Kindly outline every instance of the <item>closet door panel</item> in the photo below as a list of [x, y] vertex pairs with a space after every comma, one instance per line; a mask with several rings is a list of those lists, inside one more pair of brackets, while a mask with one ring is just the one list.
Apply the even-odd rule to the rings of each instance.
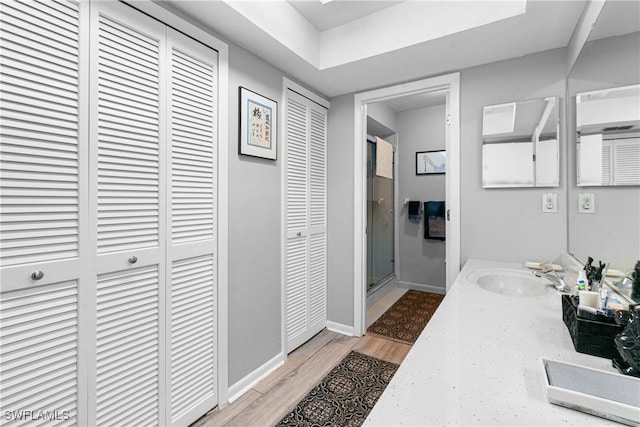
[[[2, 201], [0, 208], [0, 243], [2, 247], [0, 262], [3, 274], [3, 289], [17, 288], [31, 284], [28, 279], [34, 267], [55, 261], [76, 259], [79, 255], [79, 117], [79, 5], [73, 2], [50, 2], [44, 5], [34, 3], [2, 2], [0, 6], [0, 52], [1, 56], [0, 113], [1, 142], [0, 147], [0, 170]], [[20, 266], [13, 275], [10, 266]]]
[[286, 254], [286, 292], [285, 296], [286, 300], [286, 326], [287, 350], [291, 351], [308, 340], [307, 334], [308, 330], [308, 297], [307, 274], [307, 244], [306, 237], [302, 238], [292, 238], [287, 241]]
[[205, 404], [204, 412], [214, 406], [217, 377], [216, 372], [216, 345], [213, 327], [216, 323], [216, 300], [213, 277], [214, 267], [214, 260], [212, 255], [177, 261], [172, 264], [171, 315], [171, 370], [170, 374], [171, 392], [171, 419], [174, 424], [186, 415], [197, 419], [204, 411], [200, 410], [193, 414], [189, 414], [194, 408]]
[[91, 367], [93, 399], [89, 398], [89, 424], [104, 425], [165, 425], [163, 391], [165, 387], [164, 366], [165, 337], [164, 314], [166, 273], [165, 233], [163, 225], [166, 219], [165, 172], [165, 107], [167, 98], [164, 88], [165, 47], [166, 29], [164, 25], [119, 2], [92, 3], [91, 16], [91, 57], [95, 78], [91, 82], [91, 103], [96, 106], [91, 116], [91, 176], [90, 185], [92, 208], [90, 219], [95, 265], [95, 365]]
[[326, 267], [326, 233], [311, 234], [309, 248], [309, 279], [308, 283], [309, 291], [309, 321], [310, 335], [312, 336], [323, 329], [326, 325]]
[[[17, 291], [5, 292], [0, 295], [0, 370], [2, 374], [2, 386], [0, 390], [0, 398], [3, 420], [20, 419], [19, 411], [34, 411], [34, 417], [39, 417], [39, 411], [49, 411], [43, 416], [58, 420], [61, 425], [74, 425], [78, 423], [78, 345], [79, 338], [78, 315], [78, 281], [69, 281]], [[41, 423], [27, 418], [22, 418], [23, 425], [35, 425]]]
[[160, 352], [159, 321], [159, 273], [157, 265], [133, 270], [106, 274], [98, 277], [97, 291], [96, 374], [96, 423], [101, 426], [118, 425], [159, 425], [159, 356]]
[[287, 350], [292, 350], [308, 340], [308, 268], [307, 264], [308, 244], [308, 153], [307, 108], [304, 103], [304, 99], [289, 92], [287, 97], [286, 122], [287, 153], [286, 158], [286, 230], [287, 236], [285, 256], [285, 266], [286, 282], [285, 296], [286, 302], [285, 307]]
[[[83, 408], [79, 395], [84, 391], [78, 366], [83, 363], [79, 348], [79, 306], [80, 272], [82, 268], [80, 230], [83, 224], [82, 213], [86, 200], [81, 194], [80, 183], [86, 177], [79, 161], [84, 152], [80, 142], [80, 72], [80, 4], [72, 1], [26, 2], [4, 1], [0, 3], [0, 245], [0, 368], [2, 379], [0, 386], [0, 411], [5, 422], [34, 426], [52, 418], [61, 425], [74, 425], [81, 421]], [[41, 421], [30, 419], [41, 416]]]
[[309, 184], [310, 188], [309, 215], [310, 236], [309, 243], [309, 319], [310, 335], [314, 335], [326, 326], [326, 256], [326, 212], [327, 208], [326, 197], [326, 136], [327, 110], [310, 103], [309, 120], [309, 140], [310, 162]]
[[613, 166], [614, 174], [613, 185], [640, 185], [640, 139], [637, 138], [617, 139], [613, 145]]
[[168, 30], [167, 54], [170, 62], [169, 85], [169, 143], [168, 164], [170, 203], [170, 233], [167, 254], [167, 275], [170, 279], [167, 314], [170, 334], [168, 342], [168, 368], [167, 375], [169, 388], [167, 417], [172, 425], [190, 425], [217, 403], [217, 267], [215, 261], [217, 210], [216, 195], [217, 181], [217, 52], [172, 30]]
[[[98, 21], [98, 70], [97, 191], [97, 252], [101, 254], [159, 246], [160, 196], [160, 41], [155, 34], [151, 35], [136, 31], [106, 14], [100, 14]], [[119, 105], [123, 100], [127, 102], [127, 109], [122, 109]]]
[[299, 232], [306, 233], [308, 224], [308, 208], [307, 204], [308, 194], [308, 185], [307, 181], [308, 171], [307, 135], [306, 122], [306, 106], [292, 96], [287, 98], [287, 108], [286, 131], [287, 138], [286, 207], [286, 226], [288, 235], [294, 236]]
[[[171, 56], [171, 191], [172, 200], [171, 221], [172, 245], [202, 240], [214, 240], [215, 173], [216, 126], [215, 119], [216, 92], [215, 87], [215, 64], [202, 61], [172, 45]], [[215, 55], [215, 51], [210, 51], [209, 55]]]
[[320, 107], [310, 106], [310, 125], [309, 140], [310, 162], [309, 180], [310, 184], [310, 196], [309, 225], [312, 233], [326, 233], [326, 212], [327, 208], [326, 195], [326, 134], [327, 110]]

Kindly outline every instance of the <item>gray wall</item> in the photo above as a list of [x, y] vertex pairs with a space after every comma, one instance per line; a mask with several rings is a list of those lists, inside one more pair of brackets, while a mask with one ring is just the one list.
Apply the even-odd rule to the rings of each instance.
[[445, 242], [424, 239], [424, 219], [418, 223], [408, 221], [408, 207], [403, 206], [404, 198], [423, 202], [433, 200], [445, 200], [445, 175], [438, 174], [417, 176], [415, 172], [415, 154], [419, 151], [445, 150], [445, 128], [446, 110], [444, 105], [401, 112], [397, 114], [399, 145], [398, 168], [399, 190], [398, 198], [400, 206], [397, 210], [399, 214], [399, 280], [407, 282], [438, 287], [444, 290], [446, 285], [445, 272]]
[[[461, 264], [472, 258], [517, 262], [528, 260], [551, 260], [566, 249], [567, 216], [565, 167], [561, 166], [561, 187], [552, 188], [482, 189], [482, 106], [554, 96], [565, 98], [566, 49], [556, 49], [522, 57], [467, 69], [461, 73]], [[558, 213], [542, 213], [542, 193], [553, 192], [558, 194]], [[566, 161], [566, 139], [561, 134], [560, 165]], [[561, 123], [564, 123], [564, 104], [560, 103]]]
[[354, 277], [353, 273], [354, 253], [354, 211], [353, 207], [354, 191], [354, 175], [353, 171], [354, 159], [354, 95], [344, 95], [331, 99], [331, 106], [328, 113], [327, 181], [328, 227], [328, 320], [337, 323], [350, 326], [354, 326]]
[[[245, 50], [230, 43], [229, 58], [229, 278], [228, 290], [229, 335], [229, 385], [232, 385], [277, 355], [281, 350], [281, 162], [238, 155], [238, 87], [242, 86], [277, 101], [281, 110], [282, 72]], [[278, 146], [282, 146], [280, 128]], [[282, 153], [278, 151], [278, 159], [282, 159]]]
[[[566, 50], [562, 48], [468, 69], [461, 72], [461, 265], [471, 258], [513, 262], [553, 259], [566, 249], [567, 222], [566, 191], [566, 176], [561, 165], [561, 186], [553, 189], [482, 189], [481, 136], [482, 106], [552, 96], [562, 97], [560, 119], [564, 123], [564, 100], [566, 89]], [[353, 93], [333, 98], [329, 115], [329, 275], [329, 320], [350, 325], [354, 325], [353, 302], [353, 146], [354, 140]], [[542, 214], [542, 195], [546, 192], [558, 193], [558, 213]], [[560, 165], [566, 160], [566, 144], [561, 144]], [[404, 143], [403, 135], [399, 135], [401, 151]], [[564, 128], [561, 127], [561, 141], [565, 141]]]
[[372, 103], [367, 105], [367, 115], [391, 130], [396, 131], [397, 129], [397, 116], [395, 111], [388, 106], [383, 102], [378, 102], [376, 103]]
[[[640, 33], [634, 33], [620, 37], [613, 37], [592, 42], [586, 44], [571, 72], [568, 80], [569, 98], [569, 112], [568, 123], [570, 148], [569, 165], [569, 250], [584, 261], [590, 255], [597, 261], [611, 262], [613, 267], [626, 271], [630, 269], [640, 257], [640, 190], [638, 186], [626, 187], [576, 187], [575, 152], [575, 105], [575, 93], [640, 83]], [[577, 194], [585, 192], [594, 193], [596, 212], [592, 214], [578, 214]]]

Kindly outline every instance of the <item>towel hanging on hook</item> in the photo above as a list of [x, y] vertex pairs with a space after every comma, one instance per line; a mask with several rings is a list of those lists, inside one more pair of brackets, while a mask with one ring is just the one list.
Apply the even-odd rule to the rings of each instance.
[[445, 216], [446, 210], [444, 201], [430, 201], [424, 203], [425, 217], [425, 222], [424, 239], [445, 240], [446, 223]]
[[421, 218], [421, 201], [409, 201], [408, 204], [408, 217], [409, 221], [414, 222], [420, 222]]

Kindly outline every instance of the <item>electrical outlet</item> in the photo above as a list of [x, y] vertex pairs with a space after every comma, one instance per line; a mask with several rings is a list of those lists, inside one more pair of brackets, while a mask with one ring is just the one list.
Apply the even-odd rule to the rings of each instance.
[[580, 193], [578, 196], [578, 213], [595, 213], [595, 195], [592, 193]]
[[542, 213], [557, 213], [557, 193], [544, 193], [542, 199]]

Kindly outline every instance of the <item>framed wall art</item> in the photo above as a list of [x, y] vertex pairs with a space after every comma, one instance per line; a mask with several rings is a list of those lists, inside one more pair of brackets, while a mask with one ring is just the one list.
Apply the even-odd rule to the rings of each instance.
[[437, 151], [432, 151], [416, 152], [416, 175], [437, 174], [442, 174], [446, 173], [446, 150], [439, 150]]
[[277, 160], [277, 102], [251, 91], [243, 87], [239, 87], [239, 94], [240, 105], [239, 118], [239, 154], [274, 160]]

